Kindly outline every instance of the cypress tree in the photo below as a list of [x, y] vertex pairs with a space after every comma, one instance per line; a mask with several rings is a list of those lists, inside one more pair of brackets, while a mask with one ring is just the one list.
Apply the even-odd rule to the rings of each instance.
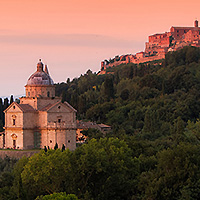
[[9, 103], [8, 102], [8, 98], [6, 98], [4, 100], [4, 104], [3, 109], [4, 111], [7, 107], [8, 109]]
[[47, 148], [48, 147], [44, 146], [44, 151], [47, 152]]
[[54, 147], [54, 150], [58, 149], [58, 144], [56, 143]]
[[10, 100], [10, 106], [12, 104], [14, 100], [13, 95], [11, 95]]
[[3, 103], [1, 97], [0, 100], [0, 120], [3, 120]]
[[65, 145], [63, 143], [62, 148], [62, 153], [65, 149]]

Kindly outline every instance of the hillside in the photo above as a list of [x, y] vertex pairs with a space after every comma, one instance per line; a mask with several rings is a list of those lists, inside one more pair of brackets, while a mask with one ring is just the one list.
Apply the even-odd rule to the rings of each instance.
[[56, 85], [56, 93], [61, 96], [78, 110], [78, 118], [95, 121], [99, 123], [106, 123], [112, 126], [114, 135], [124, 133], [128, 134], [141, 133], [149, 135], [149, 137], [159, 137], [159, 135], [168, 134], [174, 123], [179, 119], [183, 121], [185, 126], [188, 120], [195, 122], [198, 119], [200, 110], [200, 95], [199, 91], [200, 85], [200, 49], [193, 47], [186, 47], [176, 52], [166, 54], [166, 59], [161, 62], [151, 62], [144, 64], [123, 64], [117, 67], [108, 69], [113, 74], [98, 76], [89, 70], [86, 74], [82, 75], [77, 79]]
[[51, 193], [55, 196], [66, 196], [66, 194], [74, 194], [81, 200], [108, 200], [112, 199], [121, 200], [168, 200], [189, 199], [194, 200], [199, 199], [200, 193], [199, 181], [200, 177], [200, 123], [199, 119], [200, 107], [200, 48], [186, 47], [181, 50], [167, 54], [163, 62], [153, 62], [137, 65], [129, 64], [110, 69], [113, 74], [99, 76], [89, 70], [78, 78], [71, 81], [68, 78], [67, 83], [56, 84], [56, 93], [75, 107], [78, 111], [78, 118], [84, 120], [91, 120], [111, 124], [113, 131], [103, 136], [93, 130], [85, 133], [90, 135], [89, 140], [74, 151], [64, 150], [43, 150], [30, 158], [23, 157], [19, 161], [6, 157], [0, 160], [0, 199], [12, 200], [17, 199], [47, 199]]

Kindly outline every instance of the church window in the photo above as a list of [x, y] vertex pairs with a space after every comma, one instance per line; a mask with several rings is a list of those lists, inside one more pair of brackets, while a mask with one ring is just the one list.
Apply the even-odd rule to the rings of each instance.
[[16, 123], [15, 119], [13, 119], [13, 125], [17, 124]]
[[59, 123], [61, 123], [61, 119], [59, 117], [58, 122]]
[[50, 92], [48, 90], [47, 95], [47, 97], [50, 97]]

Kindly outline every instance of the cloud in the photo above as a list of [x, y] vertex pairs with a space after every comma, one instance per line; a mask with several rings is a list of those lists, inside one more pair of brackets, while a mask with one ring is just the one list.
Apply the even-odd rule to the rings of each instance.
[[128, 40], [108, 36], [91, 34], [70, 34], [52, 35], [48, 34], [50, 35], [1, 35], [0, 40], [0, 44], [7, 44], [28, 45], [32, 45], [53, 46], [65, 46], [82, 47], [86, 47], [105, 48], [133, 48], [133, 46], [136, 46], [141, 45], [142, 41], [137, 41], [126, 39]]

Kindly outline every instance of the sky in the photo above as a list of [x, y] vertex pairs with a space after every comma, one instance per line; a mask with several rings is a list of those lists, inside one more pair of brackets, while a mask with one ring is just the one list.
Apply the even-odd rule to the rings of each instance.
[[129, 54], [133, 54], [144, 50], [149, 35], [169, 31], [171, 26], [193, 26], [194, 20], [196, 19], [200, 20], [200, 1], [194, 0], [187, 1], [171, 0], [166, 1], [156, 0], [145, 0], [141, 1], [137, 0], [56, 0], [0, 0], [0, 97], [9, 96], [12, 94], [16, 97], [25, 93], [24, 87], [30, 75], [36, 71], [36, 66], [39, 59], [45, 64], [47, 64], [51, 76], [55, 83], [66, 82], [67, 78], [73, 79], [83, 74], [89, 69], [97, 73], [100, 69], [100, 62], [106, 59], [112, 58], [118, 55]]

